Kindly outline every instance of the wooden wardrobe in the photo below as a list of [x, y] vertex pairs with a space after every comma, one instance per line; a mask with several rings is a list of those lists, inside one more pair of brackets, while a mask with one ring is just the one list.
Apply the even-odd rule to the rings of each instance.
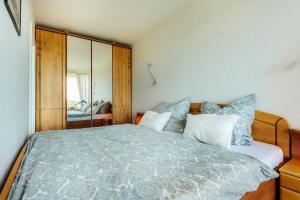
[[[43, 27], [36, 27], [36, 44], [37, 48], [36, 57], [36, 131], [51, 130], [58, 130], [66, 128], [66, 81], [67, 49], [66, 38], [69, 33], [45, 28]], [[93, 41], [101, 42], [112, 45], [112, 81], [112, 102], [113, 124], [131, 123], [132, 114], [131, 97], [132, 94], [131, 89], [132, 85], [131, 48], [128, 46], [116, 44], [108, 41], [100, 40], [93, 38], [89, 38], [85, 36], [77, 35], [79, 37], [87, 38]]]
[[36, 44], [37, 48], [36, 57], [36, 131], [46, 130], [50, 130], [63, 129], [66, 127], [65, 112], [65, 83], [66, 73], [65, 69], [66, 61], [66, 36], [58, 33], [36, 29]]
[[132, 73], [131, 66], [131, 51], [130, 49], [114, 46], [113, 47], [113, 102], [112, 106], [113, 114], [113, 124], [121, 124], [125, 122], [131, 122], [132, 115], [131, 114], [132, 107], [131, 106], [131, 92], [132, 84], [131, 77]]

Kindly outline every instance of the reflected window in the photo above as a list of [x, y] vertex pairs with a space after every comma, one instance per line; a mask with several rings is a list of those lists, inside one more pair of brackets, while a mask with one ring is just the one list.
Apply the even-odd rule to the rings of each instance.
[[89, 87], [88, 78], [88, 74], [72, 73], [67, 73], [67, 92], [68, 106], [68, 110], [70, 110], [81, 109], [83, 106], [83, 102], [88, 102], [88, 97], [89, 93], [88, 89]]
[[76, 73], [68, 73], [67, 76], [67, 93], [68, 101], [71, 102], [79, 102], [80, 100], [79, 87], [78, 83], [78, 79]]

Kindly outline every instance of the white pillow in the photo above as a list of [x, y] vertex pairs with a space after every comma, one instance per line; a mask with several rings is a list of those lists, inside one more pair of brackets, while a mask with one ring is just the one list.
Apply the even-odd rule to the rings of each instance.
[[185, 126], [184, 136], [200, 141], [204, 143], [215, 145], [226, 149], [230, 149], [232, 138], [232, 134], [234, 127], [238, 120], [239, 120], [240, 116], [235, 114], [222, 115], [210, 114], [206, 114], [194, 115], [188, 114], [187, 119], [186, 128]]
[[150, 111], [146, 111], [141, 120], [139, 124], [141, 126], [142, 126], [153, 129], [157, 131], [162, 131], [169, 119], [171, 115], [171, 112], [158, 113], [156, 112]]
[[90, 106], [90, 103], [85, 103], [87, 104], [83, 105], [82, 110], [81, 108], [82, 112], [86, 112]]
[[91, 114], [91, 108], [92, 110], [91, 105], [89, 105], [89, 106], [85, 112], [85, 114]]

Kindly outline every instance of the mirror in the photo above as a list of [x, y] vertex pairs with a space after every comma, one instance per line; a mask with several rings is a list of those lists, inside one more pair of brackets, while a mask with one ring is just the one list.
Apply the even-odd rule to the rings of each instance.
[[94, 106], [92, 112], [93, 126], [98, 126], [105, 119], [106, 122], [112, 119], [112, 109], [111, 111], [112, 103], [112, 46], [107, 44], [92, 41], [92, 97]]
[[71, 122], [86, 122], [85, 128], [91, 125], [91, 115], [92, 111], [91, 106], [91, 41], [75, 37], [69, 36], [67, 38], [67, 87], [67, 118], [68, 128], [80, 128], [78, 127], [73, 127], [74, 123]]

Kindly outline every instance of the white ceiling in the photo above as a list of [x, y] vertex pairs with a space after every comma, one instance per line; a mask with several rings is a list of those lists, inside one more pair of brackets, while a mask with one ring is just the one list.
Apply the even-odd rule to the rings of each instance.
[[132, 44], [146, 34], [185, 8], [192, 0], [33, 0], [36, 22], [40, 24], [81, 33], [106, 39]]

